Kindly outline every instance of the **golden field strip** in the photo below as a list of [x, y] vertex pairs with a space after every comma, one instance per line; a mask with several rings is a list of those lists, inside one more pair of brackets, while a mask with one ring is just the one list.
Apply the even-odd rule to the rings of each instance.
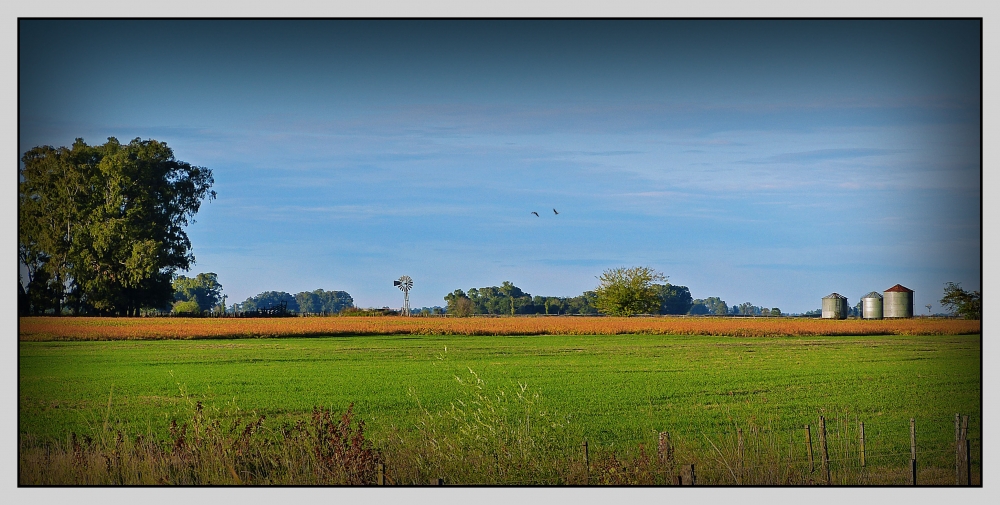
[[483, 317], [461, 318], [439, 317], [384, 317], [209, 318], [173, 318], [25, 317], [19, 318], [19, 341], [73, 340], [136, 340], [291, 337], [349, 335], [601, 335], [628, 334], [699, 335], [754, 337], [809, 335], [955, 335], [980, 333], [980, 321], [921, 318], [898, 320], [831, 320], [803, 318], [633, 317], [578, 317], [568, 316], [546, 317]]

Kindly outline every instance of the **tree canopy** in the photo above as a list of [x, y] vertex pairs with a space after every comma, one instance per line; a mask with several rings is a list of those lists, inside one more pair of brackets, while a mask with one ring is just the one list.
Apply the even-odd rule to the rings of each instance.
[[959, 283], [947, 282], [944, 291], [944, 295], [940, 301], [941, 305], [948, 308], [952, 312], [966, 319], [981, 319], [981, 295], [979, 291], [974, 291], [970, 292], [961, 287]]
[[342, 309], [354, 306], [352, 296], [344, 291], [326, 291], [322, 289], [317, 289], [311, 292], [301, 292], [294, 295], [296, 301], [300, 312], [305, 313], [317, 314], [324, 313], [339, 313]]
[[134, 315], [142, 308], [165, 308], [173, 299], [172, 277], [177, 270], [187, 270], [195, 261], [185, 228], [193, 219], [204, 199], [215, 199], [216, 193], [210, 189], [214, 181], [211, 170], [175, 159], [172, 150], [163, 142], [136, 138], [125, 146], [112, 137], [103, 145], [91, 146], [78, 138], [71, 147], [39, 146], [24, 153], [19, 169], [18, 262], [27, 270], [26, 312], [39, 313], [50, 309], [59, 314], [66, 305], [76, 313]]
[[210, 272], [208, 273], [200, 273], [191, 278], [181, 275], [174, 279], [173, 284], [175, 307], [178, 302], [193, 302], [197, 304], [199, 312], [211, 311], [222, 299], [222, 286], [218, 281], [217, 274]]
[[665, 281], [666, 277], [661, 273], [647, 267], [640, 266], [627, 268], [623, 267], [606, 270], [599, 278], [600, 284], [594, 291], [596, 295], [596, 305], [599, 311], [610, 315], [627, 316], [643, 313], [647, 314], [658, 313], [662, 303], [658, 289], [654, 286], [653, 282], [658, 280]]
[[688, 287], [668, 284], [653, 284], [660, 299], [660, 307], [658, 313], [666, 315], [678, 315], [687, 314], [694, 304]]
[[267, 291], [245, 300], [240, 306], [240, 310], [244, 312], [251, 312], [257, 310], [261, 310], [272, 309], [280, 306], [283, 301], [286, 305], [285, 309], [289, 312], [298, 312], [300, 308], [295, 297], [287, 292]]
[[519, 288], [509, 281], [505, 281], [499, 286], [491, 286], [479, 288], [470, 288], [468, 292], [458, 289], [444, 297], [447, 304], [446, 312], [450, 314], [465, 316], [476, 314], [510, 315], [521, 314], [596, 314], [597, 311], [593, 304], [595, 298], [594, 293], [589, 291], [577, 297], [558, 297], [532, 296]]

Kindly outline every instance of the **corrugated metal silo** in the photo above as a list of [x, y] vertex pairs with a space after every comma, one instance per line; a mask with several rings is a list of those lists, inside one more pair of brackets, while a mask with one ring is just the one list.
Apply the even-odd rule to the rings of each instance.
[[847, 298], [837, 293], [832, 293], [822, 299], [822, 318], [829, 319], [846, 319], [849, 312]]
[[913, 291], [899, 284], [898, 284], [884, 291], [883, 304], [883, 314], [885, 318], [913, 318]]
[[883, 319], [883, 296], [877, 292], [874, 291], [869, 293], [862, 298], [862, 318], [867, 319]]

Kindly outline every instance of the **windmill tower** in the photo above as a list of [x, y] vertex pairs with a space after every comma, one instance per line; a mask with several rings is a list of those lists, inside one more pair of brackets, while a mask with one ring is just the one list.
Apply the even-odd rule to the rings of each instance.
[[412, 288], [413, 282], [409, 276], [403, 275], [399, 279], [394, 281], [394, 286], [396, 286], [404, 292], [404, 304], [402, 308], [402, 315], [406, 316], [410, 316], [410, 309], [408, 297], [408, 291]]

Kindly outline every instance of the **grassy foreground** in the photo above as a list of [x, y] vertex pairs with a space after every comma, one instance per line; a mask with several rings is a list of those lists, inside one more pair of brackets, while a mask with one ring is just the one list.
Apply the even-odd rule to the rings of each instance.
[[[425, 483], [435, 475], [451, 483], [671, 483], [680, 464], [696, 463], [699, 483], [804, 483], [821, 480], [807, 467], [803, 425], [810, 424], [816, 445], [818, 415], [826, 415], [834, 482], [905, 484], [909, 452], [909, 418], [917, 420], [922, 482], [954, 483], [953, 414], [970, 414], [970, 436], [978, 444], [981, 396], [979, 335], [917, 336], [807, 336], [761, 339], [707, 336], [587, 335], [481, 337], [457, 335], [395, 336], [391, 335], [264, 340], [48, 341], [19, 343], [19, 394], [20, 482], [195, 483], [359, 483], [374, 480], [374, 465], [382, 462], [392, 483]], [[316, 420], [314, 406], [342, 413], [353, 403], [352, 419], [365, 421], [362, 444], [356, 432]], [[857, 469], [857, 422], [866, 422], [868, 468]], [[670, 432], [669, 462], [658, 433]], [[736, 431], [744, 429], [745, 450], [739, 453]], [[583, 461], [582, 440], [588, 440], [589, 461]], [[134, 461], [122, 474], [122, 454]]]

